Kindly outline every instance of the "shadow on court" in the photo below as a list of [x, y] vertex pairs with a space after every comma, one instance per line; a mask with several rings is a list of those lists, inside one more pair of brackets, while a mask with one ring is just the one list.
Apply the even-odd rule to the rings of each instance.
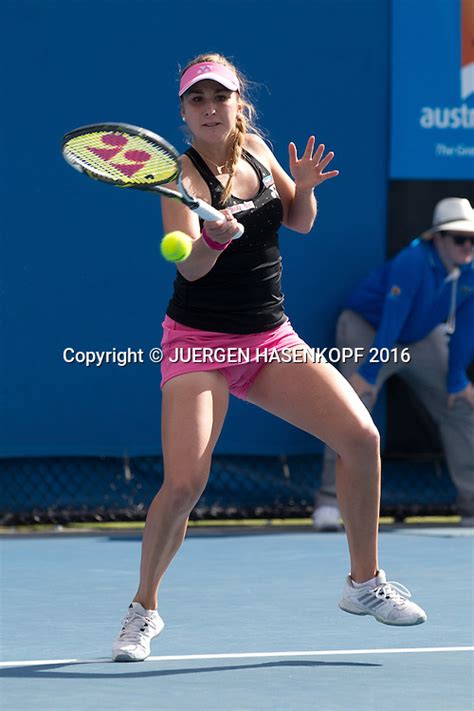
[[[382, 664], [347, 662], [299, 661], [290, 661], [270, 662], [258, 664], [248, 664], [192, 668], [127, 672], [122, 673], [121, 669], [127, 665], [110, 662], [96, 662], [113, 664], [117, 671], [113, 673], [55, 672], [55, 670], [72, 665], [70, 664], [48, 664], [31, 667], [6, 669], [0, 670], [0, 678], [73, 679], [112, 679], [118, 676], [122, 679], [165, 677], [179, 675], [259, 669], [290, 667], [350, 667], [354, 668], [381, 667]], [[73, 666], [81, 666], [80, 661]]]

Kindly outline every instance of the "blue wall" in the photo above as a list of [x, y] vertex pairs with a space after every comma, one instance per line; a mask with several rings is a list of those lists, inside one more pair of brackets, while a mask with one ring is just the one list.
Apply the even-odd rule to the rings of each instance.
[[[383, 260], [385, 251], [388, 125], [388, 0], [325, 0], [224, 4], [215, 0], [175, 4], [154, 0], [7, 0], [1, 15], [6, 30], [1, 48], [3, 100], [2, 165], [7, 165], [8, 184], [2, 192], [2, 406], [0, 414], [0, 456], [79, 454], [152, 454], [160, 452], [160, 406], [159, 367], [150, 364], [93, 368], [64, 364], [61, 353], [67, 345], [80, 350], [150, 348], [160, 343], [162, 318], [172, 286], [174, 267], [163, 262], [157, 249], [162, 235], [159, 200], [152, 195], [121, 191], [80, 177], [65, 164], [58, 149], [63, 133], [81, 124], [118, 120], [149, 127], [184, 149], [177, 97], [178, 66], [202, 51], [217, 50], [231, 57], [249, 78], [260, 83], [255, 96], [263, 127], [267, 130], [279, 160], [287, 168], [287, 144], [292, 139], [302, 148], [311, 132], [335, 152], [339, 178], [318, 188], [319, 216], [314, 231], [307, 236], [281, 231], [287, 311], [296, 329], [314, 346], [332, 345], [335, 318], [352, 283]], [[223, 453], [287, 453], [319, 451], [320, 443], [249, 405], [233, 400], [217, 451]], [[177, 39], [169, 30], [177, 27]]]

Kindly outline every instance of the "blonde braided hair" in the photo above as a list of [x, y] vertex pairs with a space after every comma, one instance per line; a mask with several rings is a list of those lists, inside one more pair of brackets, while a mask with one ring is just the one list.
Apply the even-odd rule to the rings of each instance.
[[196, 57], [188, 63], [181, 73], [181, 77], [187, 69], [195, 64], [203, 62], [213, 62], [220, 63], [227, 67], [235, 73], [240, 83], [240, 87], [239, 100], [242, 108], [237, 115], [234, 136], [229, 164], [229, 178], [226, 184], [222, 197], [222, 204], [225, 204], [231, 195], [234, 178], [238, 162], [242, 154], [242, 150], [245, 140], [245, 135], [250, 132], [254, 133], [264, 138], [262, 131], [256, 127], [254, 123], [256, 115], [256, 109], [247, 97], [249, 83], [238, 69], [228, 60], [223, 56], [217, 53], [206, 53]]

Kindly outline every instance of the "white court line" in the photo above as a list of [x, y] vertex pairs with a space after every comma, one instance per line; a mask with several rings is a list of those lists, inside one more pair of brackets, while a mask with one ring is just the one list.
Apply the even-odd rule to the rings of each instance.
[[[441, 653], [474, 651], [474, 646], [455, 646], [451, 647], [392, 648], [368, 649], [328, 650], [302, 651], [264, 652], [233, 653], [190, 655], [149, 656], [145, 661], [189, 661], [198, 660], [258, 658], [328, 656], [334, 656], [378, 654], [423, 653]], [[77, 664], [112, 663], [111, 658], [98, 658], [94, 659], [60, 659], [0, 662], [0, 668], [19, 667], [27, 667], [60, 664]]]

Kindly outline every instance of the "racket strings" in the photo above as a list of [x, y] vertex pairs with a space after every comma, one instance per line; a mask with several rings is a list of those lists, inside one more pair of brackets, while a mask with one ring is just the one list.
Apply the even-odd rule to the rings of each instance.
[[120, 185], [157, 185], [169, 182], [176, 178], [179, 170], [177, 158], [164, 147], [153, 142], [145, 137], [116, 131], [97, 131], [72, 137], [65, 145], [63, 149], [65, 156], [70, 162], [78, 164], [85, 170], [92, 174]]

